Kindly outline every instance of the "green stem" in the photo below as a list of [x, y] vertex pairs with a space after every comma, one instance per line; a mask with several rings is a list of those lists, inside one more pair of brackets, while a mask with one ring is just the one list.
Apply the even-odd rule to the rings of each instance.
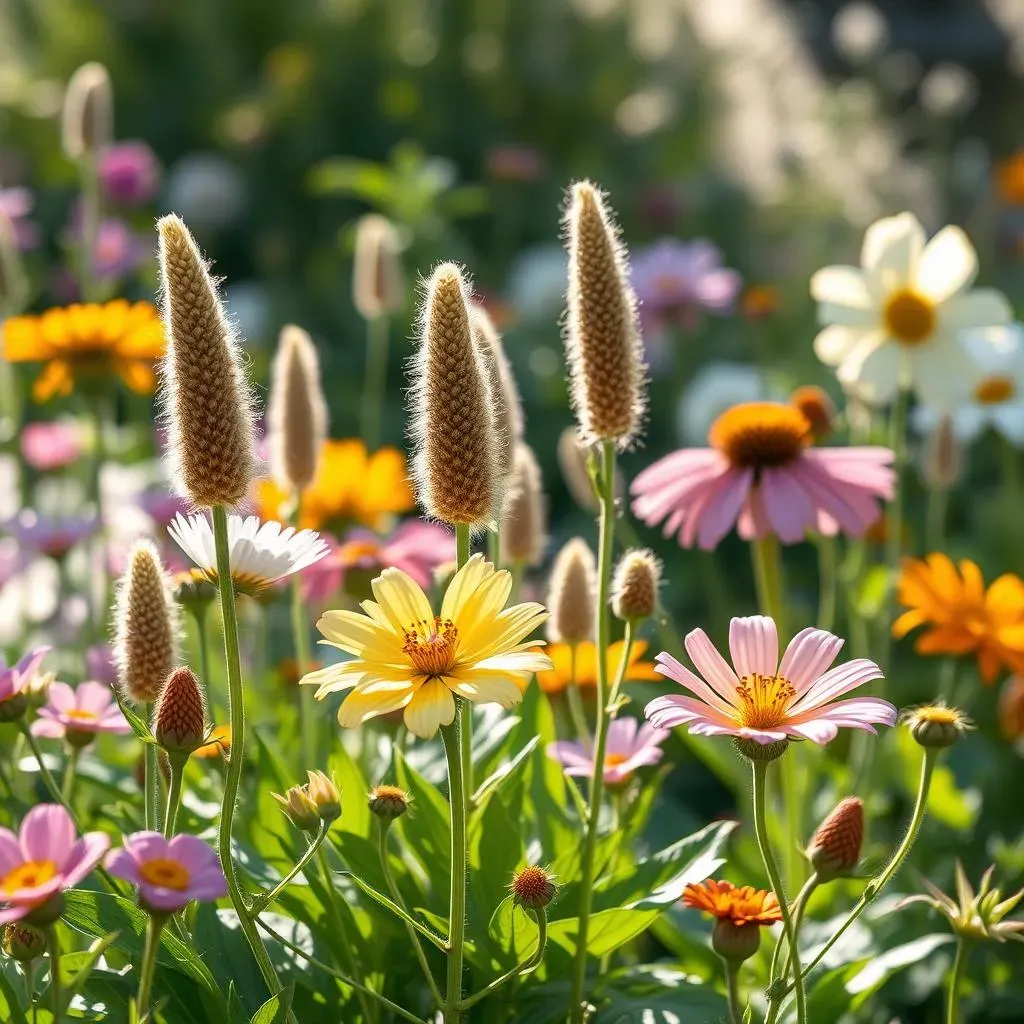
[[[163, 830], [164, 836], [169, 839], [173, 836], [181, 801], [184, 771], [188, 758], [187, 754], [174, 753], [169, 756], [170, 777]], [[155, 745], [147, 743], [147, 747]]]
[[451, 816], [451, 873], [449, 927], [449, 948], [447, 960], [447, 975], [443, 1019], [445, 1024], [458, 1024], [461, 1014], [462, 980], [466, 921], [467, 859], [467, 832], [465, 791], [463, 769], [461, 725], [461, 714], [455, 722], [441, 729], [448, 769]]
[[819, 578], [819, 601], [817, 623], [818, 628], [830, 632], [834, 631], [837, 602], [837, 553], [835, 537], [820, 536], [817, 541]]
[[226, 667], [228, 679], [231, 740], [224, 786], [218, 841], [221, 864], [225, 874], [229, 896], [240, 922], [240, 926], [271, 994], [276, 995], [282, 991], [281, 983], [249, 913], [240, 887], [232, 854], [232, 829], [244, 758], [245, 720], [244, 695], [241, 672], [237, 621], [229, 552], [227, 514], [223, 506], [217, 505], [212, 510], [218, 584], [223, 623]]
[[[461, 735], [462, 778], [465, 792], [472, 792], [474, 787], [474, 774], [472, 756], [472, 743], [473, 729], [472, 704], [468, 701], [461, 701], [458, 705]], [[455, 528], [456, 542], [456, 566], [459, 570], [468, 562], [471, 550], [469, 525], [457, 524]]]
[[[159, 827], [157, 806], [159, 798], [159, 781], [158, 750], [156, 744], [150, 743], [144, 743], [144, 808], [146, 829], [150, 831], [156, 831]], [[152, 721], [152, 704], [148, 702], [144, 705], [143, 716], [148, 724]]]
[[577, 659], [578, 645], [574, 643], [570, 647], [570, 678], [566, 691], [569, 711], [580, 742], [585, 744], [589, 743], [590, 733], [580, 688], [577, 681]]
[[[210, 654], [209, 647], [208, 608], [204, 605], [192, 609], [192, 616], [196, 629], [196, 642], [198, 649], [198, 654], [201, 680], [208, 694], [212, 692], [213, 682], [211, 674]], [[212, 719], [216, 722], [216, 716]]]
[[[311, 667], [309, 627], [301, 593], [300, 577], [297, 573], [292, 579], [291, 590], [291, 624], [296, 657], [296, 666], [299, 680]], [[298, 692], [302, 746], [302, 754], [307, 763], [316, 765], [318, 761], [316, 721], [314, 715], [314, 695], [309, 687], [299, 687]]]
[[68, 813], [75, 825], [76, 833], [80, 831], [75, 813], [64, 797], [62, 791], [43, 759], [43, 755], [34, 736], [31, 732], [27, 722], [23, 717], [19, 722], [19, 726], [36, 761], [44, 784], [55, 802], [61, 804]]
[[266, 895], [258, 897], [254, 902], [254, 913], [260, 913], [268, 906], [273, 903], [316, 854], [327, 835], [330, 823], [322, 822], [316, 836], [309, 842], [305, 851], [284, 878]]
[[465, 1011], [484, 999], [504, 984], [516, 977], [521, 977], [534, 971], [541, 963], [546, 946], [547, 936], [547, 924], [546, 911], [542, 907], [534, 914], [538, 929], [538, 943], [534, 954], [527, 960], [508, 971], [491, 982], [481, 990], [464, 1000], [462, 1006]]
[[97, 301], [97, 284], [95, 272], [95, 260], [97, 239], [101, 214], [101, 206], [98, 171], [94, 154], [88, 153], [81, 158], [78, 165], [81, 189], [81, 227], [79, 259], [79, 289], [82, 302]]
[[959, 993], [970, 951], [970, 946], [966, 938], [960, 937], [958, 941], [956, 954], [952, 972], [950, 978], [947, 996], [944, 1024], [958, 1024], [960, 1019], [959, 1008]]
[[739, 965], [732, 961], [723, 959], [725, 970], [728, 1006], [729, 1010], [730, 1024], [742, 1024], [742, 1006], [739, 994], [738, 983]]
[[1014, 507], [1020, 491], [1020, 456], [1013, 443], [1004, 437], [1002, 441], [1002, 465], [1003, 485], [1008, 495], [1013, 499]]
[[[387, 843], [391, 820], [380, 819], [378, 823], [378, 848], [382, 870], [387, 888], [394, 902], [408, 915], [407, 908], [391, 872]], [[434, 978], [416, 929], [406, 921], [406, 928], [415, 953], [429, 988], [438, 1006], [443, 1006], [444, 1000]]]
[[[794, 932], [798, 939], [808, 901], [820, 882], [816, 871], [805, 883], [792, 907]], [[792, 965], [792, 949], [787, 947], [787, 954], [784, 968], [779, 975], [778, 968], [784, 943], [781, 936], [773, 952], [769, 976], [770, 984], [779, 979], [784, 980], [790, 976]], [[772, 1005], [765, 1024], [773, 1024], [781, 1007], [781, 1001]]]
[[69, 744], [64, 776], [61, 789], [62, 803], [69, 806], [72, 801], [78, 764], [81, 754], [81, 748]]
[[368, 451], [374, 451], [380, 443], [381, 422], [386, 390], [388, 359], [388, 320], [386, 316], [381, 315], [367, 320], [367, 357], [365, 381], [361, 415], [362, 435]]
[[151, 914], [149, 919], [141, 968], [137, 1004], [138, 1013], [140, 1021], [145, 1022], [149, 1020], [148, 1013], [153, 979], [155, 974], [161, 932], [167, 919], [166, 915], [159, 915]]
[[588, 957], [587, 948], [593, 887], [595, 882], [595, 862], [604, 780], [604, 765], [609, 719], [607, 708], [609, 702], [607, 657], [610, 635], [609, 597], [615, 521], [615, 448], [613, 442], [603, 441], [601, 452], [602, 461], [599, 532], [598, 587], [595, 628], [596, 648], [596, 730], [593, 774], [591, 780], [588, 821], [582, 860], [576, 952], [572, 970], [570, 996], [570, 1019], [573, 1024], [583, 1024], [583, 995]]
[[927, 551], [936, 552], [944, 550], [945, 529], [949, 492], [946, 487], [936, 487], [929, 488], [928, 495], [926, 517], [926, 535]]
[[783, 920], [784, 931], [789, 944], [793, 965], [797, 1020], [798, 1024], [806, 1024], [807, 1020], [804, 988], [796, 933], [791, 912], [784, 895], [781, 877], [770, 846], [765, 815], [768, 761], [752, 761], [754, 827], [763, 862], [773, 890], [777, 898]]
[[60, 975], [60, 949], [56, 922], [45, 929], [46, 940], [50, 963], [50, 984], [54, 1024], [60, 1024], [63, 1019], [63, 1002]]

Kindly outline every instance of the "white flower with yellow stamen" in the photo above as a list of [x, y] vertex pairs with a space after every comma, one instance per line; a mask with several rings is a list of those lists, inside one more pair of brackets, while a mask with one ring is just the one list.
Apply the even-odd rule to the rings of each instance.
[[836, 367], [837, 379], [853, 394], [872, 404], [886, 404], [902, 385], [914, 391], [921, 402], [941, 412], [953, 410], [977, 384], [982, 374], [960, 337], [961, 332], [1009, 323], [1013, 313], [1005, 297], [995, 289], [970, 289], [978, 270], [977, 256], [965, 234], [958, 227], [946, 227], [926, 243], [924, 229], [913, 214], [905, 213], [876, 222], [865, 233], [860, 266], [831, 266], [818, 271], [811, 279], [811, 294], [819, 302], [818, 317], [824, 328], [815, 339], [814, 350], [821, 362]]
[[[256, 593], [278, 581], [315, 563], [328, 554], [328, 548], [317, 532], [310, 530], [297, 531], [274, 521], [262, 523], [255, 515], [244, 518], [232, 514], [228, 519], [228, 540], [232, 580], [240, 589]], [[215, 544], [211, 523], [203, 513], [186, 517], [178, 513], [168, 529], [168, 533], [211, 582], [217, 582], [217, 573]]]
[[497, 703], [507, 708], [519, 702], [531, 674], [552, 668], [551, 660], [537, 649], [543, 642], [525, 639], [548, 617], [544, 607], [534, 602], [505, 607], [513, 585], [510, 572], [497, 570], [478, 553], [457, 572], [446, 589], [439, 614], [435, 614], [423, 590], [409, 575], [395, 568], [387, 569], [371, 583], [376, 600], [362, 602], [363, 614], [345, 610], [326, 611], [317, 624], [325, 643], [352, 655], [354, 659], [307, 674], [300, 682], [317, 686], [316, 699], [338, 690], [351, 689], [337, 715], [340, 725], [351, 728], [375, 716], [404, 708], [404, 721], [412, 734], [427, 739], [455, 719], [455, 695], [476, 703]]

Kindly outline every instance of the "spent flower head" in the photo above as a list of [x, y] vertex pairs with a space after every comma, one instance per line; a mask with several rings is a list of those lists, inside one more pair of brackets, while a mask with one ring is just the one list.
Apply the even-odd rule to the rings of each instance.
[[371, 789], [368, 795], [368, 806], [372, 813], [383, 820], [393, 820], [405, 814], [409, 808], [412, 798], [409, 793], [397, 786], [386, 784], [382, 784]]
[[558, 889], [553, 877], [544, 868], [537, 866], [527, 866], [516, 872], [510, 886], [515, 904], [524, 908], [535, 912], [544, 909], [556, 898]]
[[917, 743], [926, 748], [945, 748], [953, 745], [968, 731], [973, 729], [974, 725], [967, 715], [959, 709], [939, 701], [933, 704], [922, 705], [905, 711], [902, 719]]

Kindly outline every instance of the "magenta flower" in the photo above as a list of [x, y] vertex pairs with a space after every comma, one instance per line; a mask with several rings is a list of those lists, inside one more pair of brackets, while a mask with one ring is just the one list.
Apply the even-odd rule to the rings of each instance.
[[763, 616], [731, 619], [729, 641], [732, 666], [727, 663], [701, 628], [688, 633], [683, 645], [702, 679], [664, 651], [655, 658], [657, 671], [682, 685], [693, 697], [670, 694], [653, 699], [644, 710], [650, 723], [666, 729], [686, 724], [692, 734], [732, 736], [766, 744], [790, 739], [808, 739], [822, 745], [834, 739], [840, 727], [856, 728], [875, 733], [875, 724], [895, 725], [897, 713], [895, 706], [878, 697], [859, 697], [841, 701], [836, 699], [870, 681], [882, 678], [881, 669], [869, 659], [857, 659], [829, 669], [845, 642], [827, 631], [807, 627], [792, 638], [779, 664], [778, 636], [774, 619]]
[[21, 430], [19, 439], [22, 454], [25, 460], [33, 469], [42, 472], [65, 468], [73, 464], [81, 457], [83, 450], [81, 432], [76, 425], [67, 421], [58, 420], [49, 422], [39, 422], [26, 424]]
[[196, 837], [186, 834], [179, 834], [168, 840], [159, 832], [141, 831], [124, 839], [123, 847], [109, 852], [105, 862], [106, 869], [113, 875], [138, 886], [140, 903], [144, 908], [167, 913], [179, 912], [190, 900], [212, 901], [227, 895], [226, 880], [217, 856], [211, 847]]
[[[668, 736], [669, 732], [646, 723], [638, 729], [638, 721], [629, 717], [615, 720], [609, 725], [604, 765], [604, 782], [610, 786], [619, 785], [627, 781], [638, 768], [658, 763], [663, 755], [660, 745]], [[558, 741], [548, 745], [547, 750], [548, 755], [563, 765], [567, 775], [589, 777], [593, 776], [594, 760], [592, 745], [574, 741]]]
[[156, 195], [160, 184], [160, 167], [157, 159], [151, 148], [144, 141], [132, 140], [109, 145], [99, 158], [98, 171], [101, 186], [108, 199], [113, 203], [123, 205], [136, 205], [148, 202]]
[[108, 218], [99, 223], [96, 237], [94, 259], [95, 275], [102, 280], [120, 278], [133, 272], [144, 263], [150, 254], [150, 249], [126, 223], [118, 219]]
[[30, 509], [23, 509], [15, 519], [7, 521], [2, 527], [17, 540], [23, 551], [48, 555], [53, 558], [62, 558], [78, 543], [94, 535], [99, 527], [99, 519], [95, 514], [71, 516], [58, 519], [43, 516]]
[[99, 732], [122, 734], [130, 732], [131, 728], [114, 699], [110, 688], [96, 681], [87, 681], [74, 688], [63, 682], [55, 682], [50, 685], [47, 696], [47, 704], [38, 710], [38, 717], [31, 725], [32, 734], [39, 737], [52, 738], [62, 738], [72, 733], [76, 739], [86, 740]]
[[13, 666], [5, 667], [2, 656], [0, 656], [0, 705], [5, 702], [23, 693], [27, 686], [37, 673], [43, 659], [52, 648], [48, 646], [40, 646], [29, 651]]
[[99, 832], [87, 833], [76, 841], [74, 824], [68, 812], [58, 804], [41, 804], [30, 810], [23, 820], [18, 835], [6, 828], [0, 828], [0, 903], [8, 904], [0, 912], [0, 925], [22, 919], [59, 892], [77, 884], [96, 866], [109, 846], [109, 837]]
[[34, 197], [29, 189], [22, 187], [13, 187], [9, 188], [0, 188], [0, 212], [10, 223], [13, 229], [15, 244], [22, 251], [33, 249], [39, 244], [39, 235], [38, 226], [28, 219], [34, 205]]
[[716, 419], [708, 434], [710, 449], [682, 449], [659, 460], [638, 475], [632, 486], [634, 514], [649, 526], [664, 522], [664, 536], [677, 535], [681, 546], [713, 549], [736, 524], [744, 540], [773, 534], [786, 544], [799, 542], [810, 529], [831, 537], [841, 530], [856, 538], [881, 516], [880, 499], [891, 499], [895, 481], [892, 450], [883, 447], [813, 448], [810, 423], [797, 408], [779, 403], [753, 402], [734, 406]]

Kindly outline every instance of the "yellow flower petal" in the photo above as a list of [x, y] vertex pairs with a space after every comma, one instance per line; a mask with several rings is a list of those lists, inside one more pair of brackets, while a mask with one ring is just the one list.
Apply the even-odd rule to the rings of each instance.
[[378, 605], [397, 633], [413, 628], [417, 624], [433, 624], [434, 613], [426, 596], [418, 584], [404, 572], [395, 568], [388, 568], [377, 578], [371, 584]]
[[64, 397], [72, 393], [74, 380], [70, 363], [62, 359], [50, 361], [34, 382], [32, 393], [33, 400], [40, 403], [44, 402], [57, 395]]
[[495, 666], [496, 670], [490, 671], [480, 668], [460, 675], [445, 677], [445, 682], [450, 689], [462, 697], [475, 703], [496, 703], [507, 709], [522, 701], [522, 691], [511, 676], [501, 674], [499, 667]]
[[450, 725], [455, 717], [455, 701], [449, 688], [439, 680], [429, 680], [421, 685], [405, 708], [404, 721], [410, 732], [421, 738], [429, 738], [435, 735], [440, 725]]
[[353, 690], [339, 708], [338, 717], [339, 724], [345, 727], [355, 727], [372, 718], [405, 707], [415, 697], [414, 688], [410, 685], [407, 687], [388, 692], [375, 692], [367, 694], [360, 689]]
[[441, 618], [457, 622], [462, 618], [465, 605], [473, 596], [482, 583], [495, 572], [493, 565], [485, 561], [481, 553], [472, 556], [450, 581], [442, 603]]
[[401, 643], [397, 634], [390, 628], [386, 629], [377, 621], [370, 617], [346, 610], [329, 610], [323, 614], [317, 623], [317, 627], [328, 643], [357, 657], [373, 658], [383, 656], [385, 660], [392, 661], [401, 654]]

